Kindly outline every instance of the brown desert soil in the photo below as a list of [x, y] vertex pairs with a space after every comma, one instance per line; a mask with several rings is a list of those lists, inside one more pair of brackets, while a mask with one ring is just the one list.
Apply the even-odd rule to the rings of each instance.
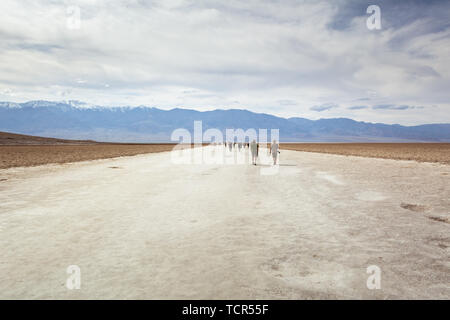
[[[103, 143], [87, 140], [69, 140], [31, 136], [4, 132], [0, 132], [0, 169], [15, 167], [43, 165], [53, 163], [64, 163], [129, 156], [148, 153], [171, 151], [176, 144], [137, 144], [115, 143]], [[310, 152], [378, 158], [404, 160], [414, 160], [420, 162], [436, 162], [450, 165], [450, 143], [281, 143], [281, 149]]]
[[87, 144], [85, 145], [22, 145], [0, 146], [0, 169], [15, 167], [43, 165], [53, 163], [64, 163], [111, 158], [125, 156], [131, 156], [140, 154], [169, 151], [174, 148], [174, 144]]
[[412, 160], [420, 162], [436, 162], [446, 164], [450, 164], [450, 143], [281, 143], [280, 148], [283, 149], [310, 152], [357, 156], [401, 160]]
[[15, 167], [22, 167], [42, 165], [54, 163], [67, 163], [83, 161], [113, 158], [125, 156], [132, 156], [140, 154], [170, 151], [174, 148], [175, 144], [165, 143], [146, 144], [132, 143], [103, 143], [90, 140], [71, 140], [25, 135], [6, 132], [0, 132], [0, 169]]

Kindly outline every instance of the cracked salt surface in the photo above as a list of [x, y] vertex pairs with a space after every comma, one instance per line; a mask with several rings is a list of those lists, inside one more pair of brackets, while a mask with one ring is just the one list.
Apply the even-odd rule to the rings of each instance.
[[[261, 157], [262, 165], [172, 165], [170, 153], [151, 154], [71, 164], [9, 169], [0, 172], [9, 181], [3, 181], [0, 197], [0, 298], [5, 299], [226, 299], [421, 298], [450, 299], [448, 247], [449, 224], [427, 218], [433, 216], [448, 219], [450, 204], [449, 177], [441, 174], [448, 171], [448, 166], [401, 161], [340, 156], [282, 150], [279, 168], [271, 168], [268, 157]], [[81, 270], [81, 290], [69, 290], [65, 287], [68, 265], [78, 265]], [[382, 271], [381, 290], [368, 290], [366, 268], [376, 264]], [[401, 203], [426, 205], [427, 212], [412, 212], [401, 207]]]

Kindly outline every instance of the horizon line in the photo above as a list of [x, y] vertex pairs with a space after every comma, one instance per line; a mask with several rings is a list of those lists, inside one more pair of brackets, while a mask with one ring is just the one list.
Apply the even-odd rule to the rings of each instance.
[[[303, 117], [296, 116], [290, 117], [285, 117], [272, 114], [264, 112], [257, 112], [246, 109], [237, 108], [225, 109], [217, 108], [217, 109], [201, 111], [193, 109], [180, 107], [176, 107], [169, 109], [162, 109], [158, 107], [143, 105], [139, 105], [135, 106], [131, 105], [123, 105], [109, 106], [105, 105], [93, 104], [78, 100], [30, 100], [23, 102], [1, 101], [0, 100], [0, 107], [6, 107], [1, 105], [1, 104], [5, 103], [18, 104], [18, 105], [23, 104], [34, 102], [40, 102], [59, 103], [66, 104], [76, 109], [93, 109], [97, 108], [114, 109], [126, 108], [131, 109], [140, 108], [155, 109], [163, 111], [184, 110], [202, 113], [218, 111], [244, 111], [255, 114], [266, 115], [278, 118], [287, 120], [294, 119], [304, 119], [309, 121], [330, 120], [342, 119], [349, 120], [360, 123], [375, 124], [379, 124], [393, 126], [411, 127], [415, 127], [429, 125], [450, 125], [450, 123], [445, 122], [437, 123], [426, 123], [414, 125], [404, 125], [397, 123], [390, 124], [381, 122], [375, 122], [361, 121], [350, 118], [345, 117], [341, 117], [321, 118], [315, 120]], [[84, 107], [78, 107], [69, 102], [76, 102], [82, 105], [87, 105]]]

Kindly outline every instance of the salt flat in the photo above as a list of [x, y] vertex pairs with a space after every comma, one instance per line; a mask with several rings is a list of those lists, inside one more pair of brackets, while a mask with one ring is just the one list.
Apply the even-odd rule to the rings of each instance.
[[[260, 165], [190, 164], [172, 164], [170, 152], [66, 164], [0, 170], [0, 299], [305, 299], [334, 298], [343, 299], [450, 298], [450, 166], [446, 165], [282, 150], [280, 167], [270, 168], [263, 148]], [[81, 271], [81, 289], [69, 290], [66, 286], [68, 265], [78, 265]], [[381, 289], [367, 289], [367, 266], [377, 265], [381, 271]]]

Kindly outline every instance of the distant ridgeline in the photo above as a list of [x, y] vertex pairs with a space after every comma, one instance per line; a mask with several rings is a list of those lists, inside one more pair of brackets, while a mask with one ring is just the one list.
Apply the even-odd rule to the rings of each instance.
[[279, 129], [281, 142], [415, 142], [450, 142], [450, 124], [432, 124], [416, 126], [407, 126], [360, 122], [344, 118], [312, 120], [296, 117], [287, 119], [271, 115], [235, 109], [229, 110], [218, 110], [201, 112], [187, 109], [174, 109], [167, 111], [155, 108], [141, 107], [106, 107], [90, 106], [74, 101], [66, 102], [32, 101], [23, 103], [0, 102], [0, 131], [67, 139], [106, 141], [115, 142], [169, 142], [172, 132], [178, 128], [184, 128], [193, 133], [194, 121], [202, 121], [202, 129], [216, 128], [223, 132], [228, 128], [243, 129], [244, 131], [250, 128], [259, 129]]

